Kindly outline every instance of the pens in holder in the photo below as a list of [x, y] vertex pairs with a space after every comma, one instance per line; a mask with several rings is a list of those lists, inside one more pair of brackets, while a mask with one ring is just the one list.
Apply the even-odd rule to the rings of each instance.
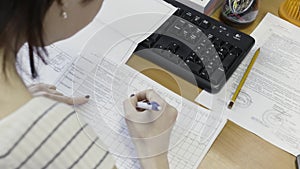
[[153, 102], [143, 101], [139, 101], [138, 103], [137, 101], [136, 108], [144, 109], [148, 110], [152, 110], [159, 111], [161, 110], [161, 106], [156, 102], [152, 101]]

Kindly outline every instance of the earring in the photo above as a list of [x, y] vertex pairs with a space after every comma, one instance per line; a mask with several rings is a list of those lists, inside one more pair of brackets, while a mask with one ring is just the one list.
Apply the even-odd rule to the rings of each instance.
[[60, 15], [63, 19], [67, 19], [68, 17], [68, 15], [66, 11], [62, 10]]

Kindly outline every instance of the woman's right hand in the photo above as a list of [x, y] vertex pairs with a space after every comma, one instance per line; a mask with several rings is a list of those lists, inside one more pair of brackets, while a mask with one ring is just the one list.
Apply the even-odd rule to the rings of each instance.
[[[175, 123], [178, 113], [176, 109], [170, 105], [160, 97], [157, 93], [152, 90], [146, 90], [136, 94], [128, 99], [124, 101], [124, 105], [126, 121], [128, 128], [129, 132], [136, 147], [137, 153], [139, 158], [141, 158], [141, 163], [144, 168], [168, 168], [167, 152], [169, 147], [169, 141], [172, 129]], [[161, 110], [157, 111], [151, 110], [146, 110], [140, 111], [136, 109], [136, 105], [138, 101], [143, 101], [146, 100], [150, 102], [155, 101], [161, 106]]]

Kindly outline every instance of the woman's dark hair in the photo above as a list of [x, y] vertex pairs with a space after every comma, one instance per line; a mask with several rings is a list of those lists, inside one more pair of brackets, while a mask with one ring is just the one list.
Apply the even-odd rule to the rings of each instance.
[[[58, 4], [62, 4], [61, 0], [2, 0], [0, 2], [0, 49], [4, 49], [3, 68], [5, 74], [5, 68], [7, 61], [15, 58], [8, 58], [8, 52], [13, 51], [16, 58], [19, 42], [21, 40], [26, 40], [28, 44], [30, 65], [32, 77], [35, 78], [37, 75], [34, 64], [34, 52], [41, 58], [44, 63], [46, 63], [44, 57], [47, 53], [44, 47], [45, 46], [43, 38], [43, 21], [46, 14], [49, 8], [50, 8], [54, 1], [58, 2]], [[81, 0], [85, 3], [92, 0]], [[19, 39], [24, 38], [26, 39]]]

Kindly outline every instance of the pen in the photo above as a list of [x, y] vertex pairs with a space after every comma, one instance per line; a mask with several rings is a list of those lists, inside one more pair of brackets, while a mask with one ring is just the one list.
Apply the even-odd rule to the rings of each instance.
[[153, 110], [157, 111], [161, 110], [161, 109], [160, 105], [156, 102], [152, 101], [152, 102], [143, 101], [139, 101], [138, 103], [137, 101], [136, 108], [139, 108], [149, 110]]
[[300, 155], [297, 155], [296, 159], [296, 163], [297, 169], [300, 169]]
[[231, 99], [230, 104], [229, 102], [228, 108], [230, 109], [232, 108], [237, 97], [246, 80], [248, 75], [252, 68], [260, 52], [260, 48], [258, 48], [255, 53], [252, 59], [251, 60], [251, 61], [246, 70], [237, 88]]

